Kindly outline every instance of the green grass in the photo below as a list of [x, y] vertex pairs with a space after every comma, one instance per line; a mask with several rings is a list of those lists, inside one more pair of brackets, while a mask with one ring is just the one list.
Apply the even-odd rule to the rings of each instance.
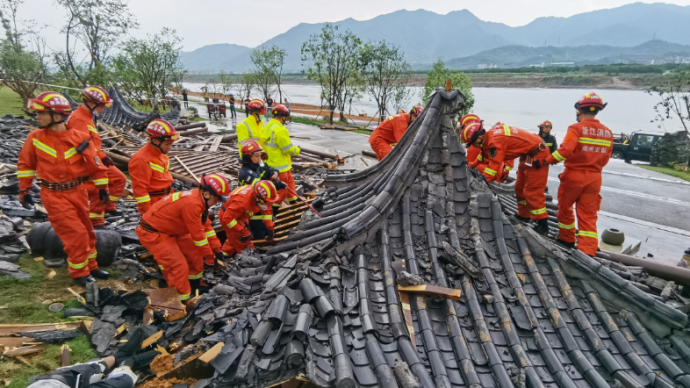
[[0, 116], [3, 116], [7, 114], [20, 115], [27, 115], [21, 110], [24, 106], [21, 99], [18, 94], [13, 91], [8, 87], [2, 87], [0, 90]]
[[648, 170], [659, 172], [668, 175], [688, 181], [690, 181], [690, 172], [686, 172], [678, 171], [674, 169], [665, 167], [655, 167], [647, 165], [638, 165], [638, 166]]
[[[26, 279], [14, 279], [9, 276], [0, 276], [0, 324], [34, 323], [53, 323], [75, 321], [71, 319], [63, 319], [63, 312], [51, 313], [48, 309], [51, 302], [63, 303], [65, 308], [82, 306], [67, 289], [74, 285], [66, 267], [55, 268], [56, 275], [52, 279], [48, 279], [46, 275], [49, 271], [41, 262], [36, 262], [29, 254], [25, 254], [17, 263], [25, 273], [29, 273], [33, 277]], [[0, 362], [0, 381], [11, 380], [10, 388], [21, 388], [28, 385], [28, 377], [47, 374], [59, 366], [59, 351], [60, 345], [46, 345], [46, 351], [33, 356], [28, 357], [31, 367], [13, 359], [5, 359]], [[81, 336], [75, 339], [66, 342], [72, 350], [71, 362], [76, 364], [97, 357], [86, 336]], [[111, 279], [120, 277], [121, 273], [110, 268], [104, 268], [111, 273]], [[99, 280], [100, 287], [111, 286], [113, 281], [108, 279], [107, 283]]]
[[[142, 112], [149, 113], [153, 111], [153, 107], [150, 105], [144, 105], [139, 102], [135, 100], [128, 100], [128, 103], [135, 109]], [[159, 113], [163, 113], [171, 111], [170, 110], [168, 104], [164, 109], [162, 105], [159, 105]]]
[[[46, 345], [46, 350], [32, 357], [27, 357], [31, 364], [30, 366], [14, 360], [0, 361], [0, 381], [7, 380], [11, 381], [7, 388], [25, 388], [29, 383], [28, 379], [32, 376], [41, 376], [50, 373], [60, 366], [60, 349], [61, 345]], [[64, 342], [71, 348], [71, 362], [74, 364], [84, 362], [97, 357], [86, 336], [82, 335], [74, 339]]]

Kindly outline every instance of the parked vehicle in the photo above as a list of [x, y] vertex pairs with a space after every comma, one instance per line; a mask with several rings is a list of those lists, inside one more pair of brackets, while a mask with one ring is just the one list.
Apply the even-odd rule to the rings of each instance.
[[629, 163], [634, 160], [641, 161], [650, 161], [653, 145], [664, 135], [659, 133], [641, 132], [635, 132], [630, 135], [625, 135], [621, 136], [621, 141], [617, 141], [614, 139], [613, 145], [612, 158], [617, 159], [625, 159], [626, 163]]

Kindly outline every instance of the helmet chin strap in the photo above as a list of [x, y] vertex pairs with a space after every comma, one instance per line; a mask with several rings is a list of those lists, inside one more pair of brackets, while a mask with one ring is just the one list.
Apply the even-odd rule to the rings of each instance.
[[53, 116], [55, 113], [51, 111], [50, 113], [51, 121], [48, 125], [43, 126], [39, 126], [39, 129], [44, 129], [52, 127], [54, 125], [61, 124], [66, 122], [65, 117], [66, 116], [62, 115], [63, 119], [59, 121], [55, 121]]
[[163, 139], [165, 138], [160, 138], [160, 142], [161, 143], [157, 144], [153, 141], [156, 140], [154, 138], [150, 139], [150, 144], [156, 148], [158, 148], [161, 153], [166, 154], [168, 153], [162, 149], [161, 146], [162, 142], [166, 141]]

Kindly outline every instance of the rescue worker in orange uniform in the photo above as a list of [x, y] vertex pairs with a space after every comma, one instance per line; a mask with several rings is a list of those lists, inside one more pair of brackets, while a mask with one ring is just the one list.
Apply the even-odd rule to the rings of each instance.
[[544, 191], [548, 180], [548, 167], [538, 163], [538, 159], [542, 159], [549, 155], [548, 149], [539, 136], [520, 129], [501, 124], [494, 127], [487, 132], [483, 127], [483, 123], [473, 123], [464, 129], [462, 135], [462, 141], [467, 144], [471, 144], [476, 147], [481, 147], [484, 155], [488, 155], [488, 165], [484, 170], [483, 175], [489, 183], [495, 179], [504, 161], [520, 158], [517, 178], [515, 184], [515, 191], [518, 204], [518, 213], [516, 217], [523, 221], [534, 220], [537, 224], [535, 230], [540, 233], [548, 234], [548, 215], [546, 209], [546, 199]]
[[[174, 180], [169, 170], [169, 159], [167, 154], [171, 149], [175, 141], [179, 139], [179, 133], [171, 123], [161, 119], [157, 119], [150, 122], [145, 131], [149, 140], [147, 144], [134, 154], [129, 163], [128, 167], [132, 183], [132, 189], [136, 200], [139, 213], [143, 216], [155, 204], [169, 194], [173, 193], [172, 185]], [[214, 252], [219, 255], [223, 247], [218, 239], [209, 218], [205, 223], [207, 237]], [[207, 258], [206, 265], [214, 265], [216, 260]]]
[[[471, 146], [467, 148], [467, 155], [468, 167], [475, 169], [483, 173], [488, 164], [485, 157], [483, 155], [481, 148]], [[469, 114], [462, 117], [459, 123], [457, 132], [456, 133], [461, 135], [464, 128], [469, 125], [476, 122], [480, 123], [484, 122], [477, 115]], [[509, 173], [514, 167], [514, 160], [507, 160], [502, 167], [500, 176], [497, 176], [496, 181], [500, 183], [504, 183], [508, 177]]]
[[272, 201], [274, 214], [276, 214], [283, 200], [287, 200], [290, 204], [294, 203], [298, 200], [294, 178], [292, 174], [292, 156], [300, 155], [301, 149], [292, 143], [288, 129], [285, 126], [285, 122], [290, 119], [290, 111], [283, 104], [277, 104], [272, 111], [273, 118], [262, 128], [260, 145], [264, 146], [264, 151], [267, 158], [265, 162], [268, 166], [279, 171], [279, 180], [285, 184], [285, 188], [278, 191], [278, 198], [274, 201]]
[[216, 174], [202, 177], [199, 189], [172, 193], [159, 200], [141, 219], [136, 231], [142, 245], [152, 253], [169, 287], [175, 287], [181, 301], [189, 299], [193, 290], [200, 288], [204, 270], [204, 259], [213, 260], [216, 256], [212, 250], [207, 234], [209, 227], [207, 221], [209, 208], [220, 202], [228, 202], [230, 192], [229, 184], [225, 178]]
[[[102, 114], [103, 110], [113, 104], [108, 93], [99, 86], [88, 86], [82, 90], [81, 94], [83, 103], [71, 114], [67, 122], [68, 128], [86, 133], [90, 136], [92, 145], [95, 149], [102, 163], [107, 169], [107, 178], [93, 184], [87, 184], [86, 186], [89, 197], [89, 214], [91, 221], [95, 228], [102, 228], [105, 222], [104, 218], [106, 213], [114, 215], [120, 215], [117, 211], [117, 202], [125, 187], [127, 182], [125, 175], [115, 167], [113, 162], [102, 150], [102, 143], [100, 135], [93, 120], [95, 114]], [[104, 182], [108, 185], [109, 201], [105, 206], [99, 197], [99, 190], [95, 184]]]
[[252, 99], [245, 107], [248, 114], [246, 118], [242, 122], [237, 125], [236, 130], [240, 155], [242, 155], [242, 146], [249, 140], [259, 143], [261, 142], [261, 132], [264, 124], [261, 119], [261, 115], [266, 115], [266, 105], [262, 99]]
[[242, 253], [246, 248], [255, 249], [252, 240], [252, 234], [249, 228], [249, 221], [252, 216], [260, 214], [266, 216], [263, 220], [267, 229], [266, 240], [273, 240], [274, 234], [274, 224], [271, 216], [272, 212], [271, 205], [280, 198], [273, 182], [266, 180], [260, 180], [251, 185], [244, 186], [237, 188], [231, 192], [229, 202], [223, 205], [218, 214], [221, 224], [226, 233], [227, 238], [223, 246], [223, 252], [225, 256], [231, 256], [237, 253]]
[[573, 247], [576, 240], [575, 217], [572, 206], [576, 204], [577, 220], [577, 249], [588, 255], [595, 256], [599, 242], [597, 227], [597, 213], [600, 209], [601, 198], [600, 193], [602, 182], [602, 170], [609, 160], [612, 153], [613, 132], [596, 119], [597, 114], [607, 106], [596, 93], [588, 93], [575, 104], [577, 123], [570, 126], [564, 140], [559, 149], [540, 162], [546, 165], [564, 162], [565, 170], [559, 175], [560, 183], [558, 194], [558, 206], [559, 238], [566, 246]]
[[423, 106], [414, 106], [408, 114], [403, 112], [390, 116], [379, 125], [370, 136], [369, 141], [372, 149], [376, 154], [379, 161], [388, 155], [392, 150], [392, 145], [398, 143], [408, 128], [417, 117], [422, 113]]
[[[28, 108], [38, 112], [36, 118], [40, 129], [30, 132], [20, 153], [17, 166], [20, 189], [19, 197], [24, 208], [31, 209], [35, 206], [29, 192], [34, 178], [38, 178], [38, 183], [41, 187], [41, 199], [48, 213], [48, 218], [67, 253], [68, 270], [75, 283], [82, 286], [95, 281], [93, 277], [107, 279], [109, 274], [99, 269], [97, 264], [96, 237], [89, 216], [88, 198], [84, 185], [92, 179], [97, 182], [106, 178], [106, 169], [102, 164], [93, 146], [90, 145], [89, 136], [81, 131], [69, 130], [65, 124], [66, 118], [72, 110], [70, 104], [64, 96], [55, 92], [44, 92], [34, 99], [29, 99]], [[108, 199], [107, 184], [99, 185], [99, 199], [105, 203]]]

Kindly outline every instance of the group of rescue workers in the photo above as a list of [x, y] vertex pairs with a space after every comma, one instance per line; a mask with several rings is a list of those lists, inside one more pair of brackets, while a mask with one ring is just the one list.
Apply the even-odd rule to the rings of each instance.
[[[149, 142], [130, 158], [128, 166], [133, 192], [141, 218], [136, 231], [142, 245], [152, 253], [169, 287], [176, 287], [180, 300], [187, 300], [194, 290], [203, 288], [204, 268], [216, 266], [217, 261], [254, 247], [252, 238], [274, 239], [274, 218], [284, 199], [290, 204], [298, 200], [292, 169], [291, 157], [300, 153], [300, 149], [291, 143], [289, 131], [284, 126], [291, 114], [283, 104], [273, 107], [271, 120], [265, 124], [259, 117], [266, 115], [266, 104], [257, 98], [247, 105], [250, 114], [237, 128], [242, 166], [239, 173], [239, 187], [233, 190], [225, 177], [215, 174], [201, 176], [198, 189], [174, 192], [167, 154], [180, 135], [170, 122], [160, 119], [152, 120], [144, 130]], [[126, 187], [126, 178], [102, 149], [102, 143], [94, 119], [113, 103], [107, 92], [99, 86], [88, 86], [81, 93], [82, 104], [74, 111], [68, 100], [60, 93], [46, 92], [29, 101], [28, 108], [37, 112], [38, 129], [30, 132], [20, 154], [17, 167], [20, 186], [19, 199], [24, 207], [32, 210], [35, 205], [30, 193], [34, 180], [38, 182], [42, 202], [57, 236], [61, 239], [67, 257], [68, 271], [77, 284], [83, 286], [98, 279], [107, 279], [110, 274], [98, 268], [95, 229], [104, 228], [105, 215], [118, 215], [117, 202]], [[228, 238], [222, 246], [209, 220], [209, 209], [218, 203], [222, 204], [217, 216]]]
[[[595, 117], [606, 105], [596, 93], [588, 93], [575, 104], [577, 123], [570, 126], [563, 142], [559, 148], [556, 138], [551, 133], [553, 123], [546, 121], [539, 125], [539, 135], [498, 122], [491, 128], [485, 128], [484, 123], [477, 115], [469, 114], [461, 118], [458, 126], [457, 135], [467, 147], [468, 167], [477, 169], [488, 182], [504, 182], [513, 168], [515, 159], [519, 158], [515, 189], [518, 211], [515, 217], [522, 222], [536, 222], [535, 231], [548, 235], [548, 214], [546, 208], [546, 196], [549, 166], [564, 162], [565, 170], [559, 175], [558, 206], [557, 216], [559, 229], [558, 240], [567, 247], [578, 249], [587, 255], [594, 256], [598, 248], [597, 217], [601, 201], [600, 193], [602, 180], [602, 171], [612, 155], [613, 133]], [[391, 152], [392, 146], [399, 142], [407, 129], [422, 111], [422, 107], [416, 105], [409, 113], [401, 112], [383, 121], [372, 134], [369, 141], [380, 162]], [[575, 220], [575, 212], [577, 217], [577, 231]]]

